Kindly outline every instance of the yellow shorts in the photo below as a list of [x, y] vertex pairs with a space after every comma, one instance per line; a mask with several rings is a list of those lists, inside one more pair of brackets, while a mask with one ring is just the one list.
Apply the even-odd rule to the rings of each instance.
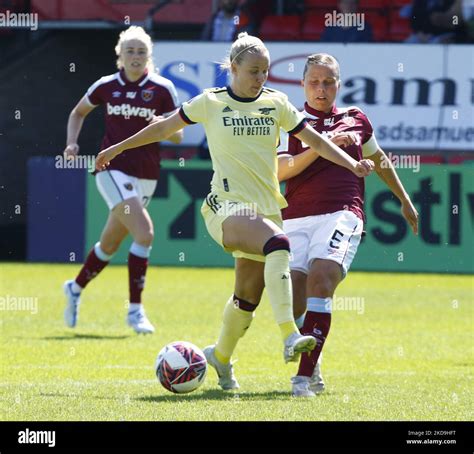
[[[236, 214], [237, 212], [242, 213], [246, 213], [250, 216], [255, 216], [252, 205], [244, 202], [235, 202], [218, 198], [217, 195], [210, 193], [205, 199], [201, 207], [201, 213], [204, 219], [208, 231], [211, 237], [227, 252], [232, 253], [233, 257], [238, 258], [244, 258], [265, 263], [265, 255], [250, 254], [237, 250], [230, 250], [223, 245], [223, 237], [222, 224], [228, 217]], [[270, 220], [282, 229], [283, 223], [281, 213], [270, 215], [259, 214], [257, 214]]]

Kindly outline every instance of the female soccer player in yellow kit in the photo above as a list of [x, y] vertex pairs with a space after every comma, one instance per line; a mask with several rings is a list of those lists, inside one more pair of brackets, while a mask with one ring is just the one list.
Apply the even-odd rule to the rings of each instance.
[[231, 47], [227, 66], [232, 76], [230, 87], [209, 89], [182, 105], [178, 113], [145, 128], [133, 136], [101, 152], [97, 157], [96, 169], [103, 169], [115, 157], [127, 149], [162, 140], [187, 125], [201, 122], [205, 129], [214, 171], [210, 192], [201, 209], [209, 234], [228, 252], [232, 252], [236, 260], [235, 272], [236, 276], [234, 293], [225, 306], [222, 328], [217, 344], [204, 349], [208, 361], [217, 371], [220, 386], [226, 390], [239, 388], [230, 360], [239, 339], [244, 335], [252, 320], [254, 312], [266, 287], [275, 318], [283, 337], [285, 362], [297, 361], [300, 353], [311, 351], [315, 346], [314, 336], [301, 336], [294, 322], [292, 308], [292, 290], [289, 269], [289, 241], [282, 229], [281, 209], [287, 205], [279, 190], [276, 149], [280, 127], [308, 144], [322, 156], [349, 169], [360, 177], [368, 176], [374, 164], [369, 160], [356, 161], [306, 125], [305, 117], [291, 104], [283, 93], [264, 87], [270, 64], [269, 53], [261, 39], [241, 33]]

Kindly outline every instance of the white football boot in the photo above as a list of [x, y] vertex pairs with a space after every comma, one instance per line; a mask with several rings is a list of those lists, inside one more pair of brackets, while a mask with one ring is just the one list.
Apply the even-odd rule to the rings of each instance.
[[216, 371], [219, 379], [218, 383], [220, 387], [224, 390], [231, 390], [240, 388], [239, 384], [236, 379], [233, 370], [233, 366], [231, 362], [227, 364], [222, 363], [216, 358], [215, 353], [215, 345], [211, 345], [204, 348], [203, 351], [207, 361]]
[[304, 376], [295, 376], [291, 378], [292, 388], [292, 395], [295, 397], [315, 397], [316, 395], [310, 388], [311, 378]]
[[283, 354], [285, 363], [298, 361], [299, 357], [302, 352], [310, 352], [315, 348], [316, 344], [316, 339], [312, 336], [304, 336], [297, 332], [294, 332], [288, 336], [285, 340], [284, 345], [284, 350]]
[[67, 326], [73, 328], [76, 326], [77, 322], [79, 309], [80, 299], [80, 292], [78, 293], [73, 292], [72, 287], [74, 280], [67, 280], [63, 285], [64, 294], [66, 295], [66, 307], [64, 313], [64, 319]]
[[310, 388], [313, 393], [318, 394], [325, 390], [325, 384], [322, 375], [321, 370], [322, 356], [322, 352], [319, 357], [311, 378], [310, 383]]
[[140, 304], [138, 308], [128, 313], [127, 318], [127, 324], [134, 329], [137, 334], [152, 334], [155, 330], [153, 326], [146, 316], [143, 306]]

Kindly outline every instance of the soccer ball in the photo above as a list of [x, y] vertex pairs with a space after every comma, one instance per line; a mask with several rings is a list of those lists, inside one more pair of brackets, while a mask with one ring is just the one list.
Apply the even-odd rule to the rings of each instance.
[[196, 346], [190, 342], [178, 341], [166, 345], [159, 353], [155, 365], [155, 369], [157, 377], [161, 384], [168, 390], [174, 393], [188, 393], [197, 389], [204, 381], [207, 371], [207, 362], [204, 353]]

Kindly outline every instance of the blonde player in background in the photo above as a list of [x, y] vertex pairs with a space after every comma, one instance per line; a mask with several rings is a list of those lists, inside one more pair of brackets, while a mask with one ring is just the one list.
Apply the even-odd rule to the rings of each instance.
[[[84, 264], [75, 279], [66, 281], [63, 286], [66, 297], [65, 321], [67, 326], [73, 327], [77, 325], [81, 294], [87, 285], [105, 268], [129, 233], [133, 239], [128, 258], [129, 282], [129, 304], [127, 323], [138, 333], [154, 333], [154, 328], [145, 313], [142, 302], [142, 294], [153, 238], [153, 223], [146, 208], [152, 197], [157, 183], [160, 167], [159, 144], [153, 143], [124, 153], [105, 171], [98, 172], [95, 177], [98, 189], [109, 208], [109, 217], [99, 240], [89, 253]], [[105, 106], [105, 133], [101, 147], [106, 148], [121, 141], [142, 129], [150, 123], [175, 111], [179, 105], [175, 88], [172, 82], [155, 73], [152, 60], [152, 40], [141, 27], [131, 26], [120, 34], [116, 48], [118, 72], [101, 78], [92, 85], [70, 114], [67, 126], [67, 144], [64, 154], [69, 157], [75, 156], [79, 150], [77, 142], [84, 120], [89, 113], [99, 105]], [[182, 140], [182, 131], [170, 135], [169, 140], [178, 143]]]
[[284, 346], [284, 362], [297, 361], [300, 353], [310, 351], [317, 345], [313, 336], [302, 336], [297, 329], [293, 317], [291, 280], [289, 270], [289, 241], [282, 229], [281, 209], [287, 205], [279, 190], [276, 150], [280, 127], [307, 143], [328, 159], [349, 169], [360, 177], [368, 176], [374, 164], [369, 160], [356, 161], [306, 125], [306, 119], [289, 102], [283, 93], [263, 87], [268, 75], [270, 59], [268, 50], [260, 39], [241, 33], [231, 47], [228, 61], [224, 64], [231, 74], [231, 86], [206, 90], [201, 94], [183, 104], [179, 112], [146, 128], [128, 139], [100, 152], [95, 163], [98, 170], [103, 169], [125, 150], [161, 140], [189, 124], [202, 123], [205, 129], [214, 171], [210, 192], [203, 204], [201, 211], [208, 230], [213, 239], [236, 258], [234, 292], [225, 306], [221, 331], [217, 344], [204, 348], [207, 360], [217, 371], [220, 387], [227, 390], [239, 388], [230, 359], [238, 342], [250, 325], [256, 308], [266, 287], [275, 319], [280, 329]]

